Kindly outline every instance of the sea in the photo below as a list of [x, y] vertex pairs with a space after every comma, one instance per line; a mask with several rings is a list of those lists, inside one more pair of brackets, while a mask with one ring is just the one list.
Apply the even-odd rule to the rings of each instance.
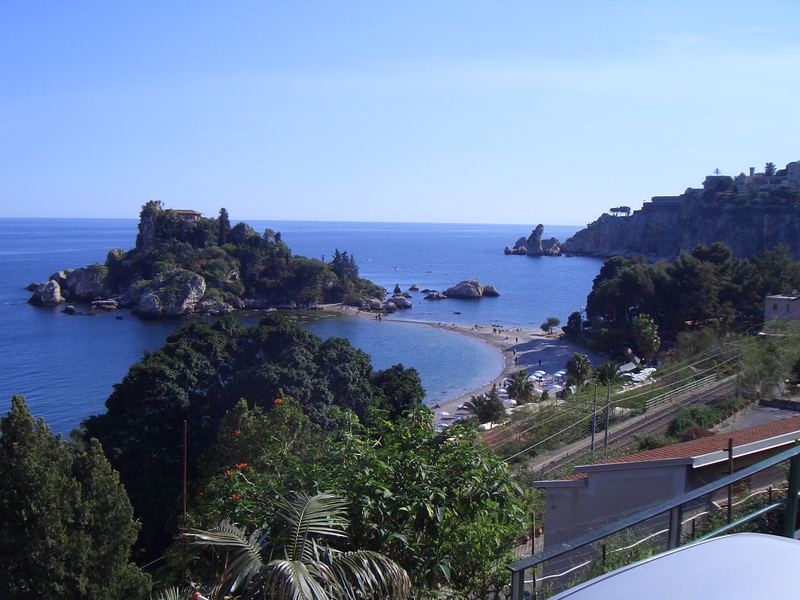
[[[429, 406], [461, 395], [492, 380], [504, 365], [500, 351], [477, 339], [424, 325], [419, 322], [536, 327], [552, 315], [564, 322], [571, 312], [582, 309], [602, 262], [589, 257], [544, 257], [504, 256], [503, 249], [531, 231], [532, 225], [519, 225], [331, 222], [247, 220], [258, 232], [268, 228], [279, 231], [294, 254], [329, 260], [336, 249], [355, 255], [361, 275], [392, 291], [396, 284], [405, 292], [412, 284], [441, 291], [467, 278], [497, 287], [500, 297], [471, 300], [425, 301], [421, 293], [411, 293], [414, 307], [381, 321], [359, 317], [328, 317], [303, 324], [320, 337], [342, 337], [369, 354], [376, 370], [399, 363], [418, 369]], [[0, 409], [7, 410], [12, 395], [24, 395], [33, 414], [44, 419], [53, 431], [66, 435], [89, 415], [102, 413], [107, 396], [145, 352], [158, 349], [180, 321], [143, 321], [124, 311], [87, 316], [64, 315], [61, 307], [36, 307], [27, 303], [30, 293], [23, 288], [30, 283], [43, 281], [58, 270], [103, 262], [110, 248], [130, 249], [135, 243], [137, 219], [0, 219], [0, 353], [3, 357], [0, 373]], [[545, 226], [545, 237], [568, 238], [579, 226]], [[248, 325], [258, 318], [248, 317]]]

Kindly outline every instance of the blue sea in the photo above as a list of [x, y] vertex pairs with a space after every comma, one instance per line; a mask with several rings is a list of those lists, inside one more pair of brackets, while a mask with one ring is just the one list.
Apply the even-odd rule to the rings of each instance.
[[[329, 260], [336, 248], [355, 255], [361, 275], [391, 290], [398, 284], [404, 290], [413, 284], [441, 291], [465, 278], [495, 285], [502, 295], [477, 301], [458, 300], [424, 301], [421, 294], [412, 294], [413, 309], [396, 313], [397, 322], [348, 317], [328, 318], [305, 325], [321, 337], [342, 336], [371, 356], [375, 369], [398, 363], [418, 369], [430, 404], [455, 397], [490, 381], [500, 370], [504, 361], [498, 350], [472, 338], [406, 321], [415, 321], [514, 326], [537, 326], [551, 315], [565, 321], [569, 313], [582, 308], [602, 261], [581, 257], [532, 257], [504, 256], [503, 248], [531, 231], [532, 225], [504, 225], [247, 221], [258, 230], [269, 228], [280, 232], [295, 254]], [[66, 434], [86, 417], [103, 411], [105, 399], [143, 352], [157, 349], [180, 323], [142, 321], [125, 312], [87, 317], [67, 316], [60, 309], [29, 306], [24, 288], [29, 282], [42, 281], [55, 271], [104, 261], [109, 248], [131, 248], [135, 243], [136, 219], [0, 219], [0, 351], [3, 357], [0, 384], [3, 411], [14, 393], [25, 395], [34, 415], [43, 417], [54, 431]], [[545, 236], [566, 239], [579, 227], [545, 226]]]

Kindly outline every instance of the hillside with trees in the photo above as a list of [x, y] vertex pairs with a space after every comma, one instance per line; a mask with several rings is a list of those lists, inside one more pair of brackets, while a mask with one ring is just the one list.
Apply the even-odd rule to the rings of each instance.
[[586, 336], [602, 349], [615, 353], [625, 346], [634, 348], [641, 357], [650, 358], [656, 353], [662, 340], [675, 341], [681, 332], [708, 327], [721, 332], [746, 331], [763, 322], [764, 296], [771, 294], [790, 293], [800, 288], [800, 262], [794, 260], [787, 246], [762, 251], [750, 258], [736, 258], [726, 245], [717, 243], [708, 246], [699, 246], [690, 252], [684, 252], [672, 261], [649, 262], [643, 257], [614, 257], [604, 263], [587, 298], [586, 314], [590, 327], [581, 329], [581, 316], [578, 312], [571, 314], [565, 331], [571, 336]]
[[[396, 566], [408, 574], [412, 597], [424, 597], [442, 587], [479, 598], [508, 583], [505, 568], [517, 535], [527, 530], [531, 496], [518, 487], [506, 465], [479, 441], [473, 426], [454, 426], [445, 433], [435, 430], [432, 413], [421, 404], [424, 393], [416, 371], [399, 365], [375, 372], [367, 356], [342, 339], [322, 340], [283, 318], [269, 317], [249, 329], [229, 315], [213, 323], [193, 322], [176, 331], [163, 347], [134, 365], [106, 402], [107, 413], [86, 419], [77, 438], [97, 438], [128, 492], [135, 517], [142, 522], [136, 555], [141, 564], [165, 556], [154, 574], [157, 589], [191, 580], [203, 582], [206, 595], [222, 598], [235, 580], [226, 567], [237, 554], [211, 553], [186, 546], [181, 530], [201, 545], [221, 535], [255, 561], [246, 592], [278, 575], [259, 562], [257, 540], [280, 544], [290, 509], [321, 495], [333, 497], [343, 535], [317, 540], [336, 555], [365, 552], [376, 561], [369, 569]], [[186, 519], [182, 513], [183, 421], [188, 429], [188, 490]], [[403, 577], [395, 571], [397, 587], [365, 593], [364, 598], [404, 597]], [[309, 557], [296, 555], [297, 569]]]

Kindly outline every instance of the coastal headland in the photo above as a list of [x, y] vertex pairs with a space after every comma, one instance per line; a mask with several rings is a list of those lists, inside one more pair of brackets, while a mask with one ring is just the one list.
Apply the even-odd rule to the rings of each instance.
[[[567, 361], [574, 353], [579, 352], [587, 355], [593, 364], [597, 365], [607, 360], [604, 356], [591, 353], [575, 342], [560, 334], [544, 332], [541, 328], [507, 327], [499, 323], [476, 324], [472, 326], [443, 322], [417, 321], [381, 316], [382, 319], [423, 327], [432, 327], [475, 338], [492, 346], [502, 353], [504, 360], [504, 367], [494, 377], [481, 386], [456, 397], [440, 400], [433, 407], [437, 422], [440, 421], [439, 413], [446, 412], [453, 415], [460, 405], [466, 402], [473, 396], [488, 392], [495, 385], [500, 385], [507, 376], [520, 369], [525, 369], [531, 372], [538, 369], [551, 373], [564, 368]], [[321, 307], [324, 311], [338, 315], [342, 314], [375, 320], [376, 315], [342, 304], [328, 304]]]

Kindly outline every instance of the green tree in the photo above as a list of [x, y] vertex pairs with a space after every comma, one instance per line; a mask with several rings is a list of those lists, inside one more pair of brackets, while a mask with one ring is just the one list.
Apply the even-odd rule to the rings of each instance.
[[514, 372], [511, 377], [507, 389], [509, 397], [517, 400], [518, 404], [524, 404], [532, 401], [533, 397], [534, 387], [533, 382], [529, 380], [527, 371], [523, 369]]
[[4, 483], [0, 490], [0, 592], [2, 598], [109, 598], [114, 597], [147, 598], [151, 581], [129, 561], [131, 548], [136, 538], [138, 526], [132, 519], [132, 509], [118, 478], [106, 460], [97, 441], [93, 439], [86, 449], [71, 449], [58, 437], [54, 437], [45, 424], [32, 418], [22, 397], [14, 397], [10, 412], [0, 422], [0, 476]]
[[769, 177], [770, 177], [774, 176], [776, 171], [776, 167], [774, 163], [772, 162], [766, 162], [765, 167], [764, 174]]
[[596, 375], [598, 381], [607, 385], [618, 382], [620, 379], [619, 365], [613, 361], [609, 361], [599, 366], [596, 370]]
[[463, 410], [473, 415], [479, 423], [484, 423], [491, 422], [495, 423], [504, 421], [506, 417], [505, 409], [494, 385], [488, 393], [472, 396], [470, 400], [464, 404]]
[[[278, 538], [272, 538], [259, 528], [247, 535], [241, 528], [225, 521], [212, 530], [189, 529], [182, 535], [195, 545], [220, 548], [227, 554], [224, 569], [215, 583], [214, 589], [229, 592], [246, 591], [248, 596], [276, 600], [332, 600], [342, 598], [386, 600], [407, 598], [410, 594], [410, 580], [405, 570], [390, 559], [378, 552], [362, 550], [348, 551], [334, 546], [331, 542], [345, 543], [348, 538], [347, 500], [328, 494], [296, 494], [289, 500], [278, 500], [276, 516], [284, 527]], [[223, 599], [220, 592], [211, 600]]]
[[[370, 426], [361, 426], [351, 413], [342, 414], [337, 430], [325, 432], [311, 423], [297, 403], [285, 399], [269, 413], [239, 404], [223, 419], [217, 443], [211, 448], [190, 516], [191, 526], [204, 527], [226, 518], [249, 530], [278, 522], [274, 499], [287, 496], [294, 490], [313, 495], [325, 490], [350, 500], [350, 547], [383, 552], [410, 573], [416, 597], [426, 597], [427, 591], [446, 585], [467, 597], [486, 581], [508, 581], [505, 558], [517, 535], [526, 529], [530, 501], [516, 484], [506, 465], [480, 442], [474, 429], [453, 426], [445, 433], [434, 430], [431, 412], [423, 406], [396, 420], [374, 420]], [[488, 532], [492, 533], [470, 550], [464, 539], [475, 541]], [[203, 579], [201, 566], [196, 564], [193, 577]], [[178, 545], [169, 555], [181, 556]]]
[[217, 244], [221, 246], [227, 243], [228, 238], [231, 228], [229, 217], [227, 210], [224, 207], [220, 209], [218, 221]]
[[376, 373], [371, 380], [372, 384], [383, 398], [384, 403], [389, 412], [391, 418], [396, 418], [422, 405], [425, 394], [417, 370], [412, 368], [407, 369], [401, 364], [397, 364]]
[[640, 352], [646, 359], [650, 360], [659, 350], [661, 343], [657, 325], [650, 315], [640, 314], [633, 320], [633, 329], [635, 340]]
[[550, 333], [554, 327], [557, 327], [560, 323], [559, 319], [553, 316], [549, 317], [540, 325], [541, 329], [547, 333]]
[[[283, 395], [295, 399], [312, 422], [325, 429], [336, 430], [341, 409], [350, 409], [365, 422], [374, 410], [386, 408], [393, 414], [418, 397], [417, 376], [396, 366], [386, 378], [373, 371], [368, 356], [340, 338], [323, 341], [301, 327], [282, 318], [265, 318], [255, 327], [243, 328], [237, 318], [225, 316], [213, 324], [195, 322], [173, 332], [162, 349], [147, 355], [131, 369], [106, 402], [107, 413], [90, 418], [84, 423], [88, 437], [98, 437], [127, 487], [137, 517], [143, 521], [141, 545], [153, 554], [169, 543], [168, 524], [181, 492], [182, 421], [188, 424], [189, 476], [193, 481], [197, 475], [200, 455], [215, 442], [220, 421], [243, 397], [252, 406], [273, 410], [275, 400]], [[405, 383], [396, 396], [386, 397], [383, 385], [393, 381]]]
[[591, 363], [589, 359], [586, 355], [580, 353], [576, 353], [566, 362], [567, 379], [570, 384], [580, 387], [591, 378], [593, 372]]
[[581, 313], [577, 311], [573, 311], [568, 317], [567, 324], [564, 328], [564, 330], [569, 336], [576, 337], [580, 335], [582, 328], [582, 320]]

